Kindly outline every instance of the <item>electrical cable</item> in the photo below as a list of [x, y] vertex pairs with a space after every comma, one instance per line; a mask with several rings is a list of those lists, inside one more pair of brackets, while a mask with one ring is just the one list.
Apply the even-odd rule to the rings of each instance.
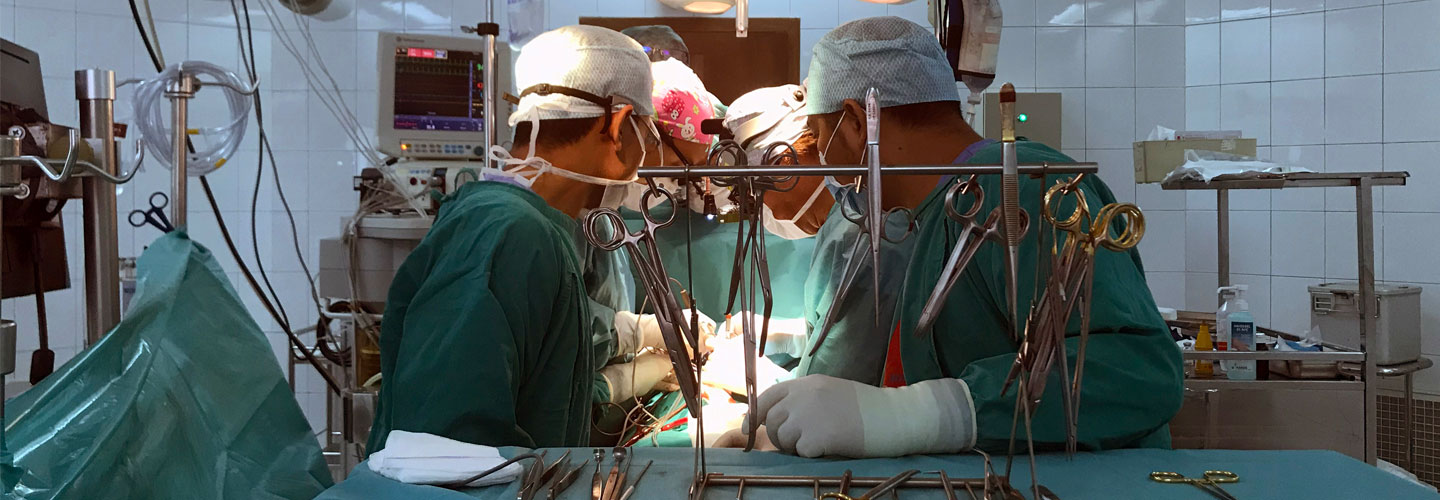
[[[276, 321], [284, 330], [294, 330], [289, 315], [272, 284], [264, 265], [264, 258], [260, 255], [257, 219], [258, 196], [263, 179], [265, 156], [265, 148], [268, 143], [263, 126], [263, 107], [259, 91], [254, 94], [258, 136], [256, 177], [253, 187], [249, 212], [252, 252], [260, 279], [269, 295], [274, 301], [278, 314]], [[245, 55], [253, 55], [253, 36], [247, 50], [247, 45], [241, 37], [241, 21], [235, 3], [231, 1], [232, 15], [236, 22], [237, 41], [242, 51], [242, 62], [253, 82], [255, 72], [253, 58]]]
[[[342, 395], [341, 387], [334, 379], [328, 370], [322, 369], [319, 362], [296, 334], [286, 327], [285, 332], [294, 349], [298, 349], [304, 357], [316, 370], [331, 391], [337, 395]], [[238, 263], [240, 258], [214, 197], [207, 178], [202, 176], [200, 180], [203, 189], [209, 202], [225, 243]], [[259, 286], [250, 270], [242, 263], [239, 267], [245, 277], [255, 291], [259, 293]], [[264, 307], [271, 312], [272, 317], [279, 317], [274, 306], [262, 293], [260, 299]]]
[[152, 62], [155, 66], [156, 71], [163, 69], [163, 63], [156, 52], [155, 46], [159, 44], [152, 44], [143, 25], [135, 0], [129, 0], [129, 6], [138, 32]]
[[[205, 176], [201, 176], [200, 180], [224, 240], [238, 266], [256, 294], [272, 317], [279, 323], [282, 319], [275, 306], [279, 304], [278, 299], [272, 302], [259, 287], [244, 260], [236, 248]], [[287, 321], [282, 324], [281, 328], [294, 346], [300, 348], [306, 359], [323, 379], [330, 390], [337, 395], [342, 395], [341, 388], [328, 371], [323, 368], [291, 329]], [[161, 62], [153, 49], [153, 45], [141, 22], [135, 0], [129, 0], [137, 30], [145, 44], [153, 65], [158, 72], [162, 67]], [[193, 145], [189, 148], [193, 151]]]

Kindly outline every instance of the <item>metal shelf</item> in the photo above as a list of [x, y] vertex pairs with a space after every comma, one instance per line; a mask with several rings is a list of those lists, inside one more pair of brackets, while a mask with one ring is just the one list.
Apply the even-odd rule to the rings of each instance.
[[1186, 388], [1195, 391], [1251, 389], [1252, 390], [1348, 390], [1361, 391], [1365, 390], [1365, 382], [1358, 380], [1290, 380], [1286, 379], [1254, 380], [1233, 380], [1220, 378], [1206, 379], [1193, 379], [1185, 379], [1184, 384]]
[[[1407, 376], [1419, 371], [1432, 367], [1433, 363], [1429, 358], [1421, 357], [1415, 361], [1391, 365], [1378, 365], [1376, 368], [1376, 374], [1381, 377], [1392, 377]], [[1357, 367], [1353, 362], [1341, 362], [1338, 368], [1341, 374], [1354, 376], [1358, 376], [1361, 371], [1362, 367]]]
[[[1359, 284], [1360, 342], [1363, 347], [1367, 338], [1377, 330], [1377, 317], [1369, 310], [1376, 302], [1374, 264], [1374, 213], [1373, 198], [1375, 186], [1404, 186], [1410, 173], [1402, 172], [1350, 172], [1278, 174], [1247, 178], [1239, 175], [1218, 176], [1210, 181], [1181, 181], [1162, 183], [1162, 190], [1214, 190], [1217, 197], [1217, 281], [1221, 287], [1231, 285], [1229, 228], [1229, 191], [1239, 189], [1270, 189], [1336, 187], [1350, 187], [1355, 189], [1357, 256], [1357, 272]], [[1363, 366], [1357, 373], [1362, 376], [1362, 382], [1356, 382], [1365, 392], [1364, 431], [1366, 463], [1376, 464], [1376, 443], [1377, 427], [1375, 399], [1378, 369], [1373, 359], [1365, 355], [1362, 348], [1357, 358], [1343, 360]], [[1268, 384], [1257, 388], [1280, 388], [1275, 381], [1242, 381], [1247, 384]], [[1410, 397], [1411, 377], [1406, 375], [1407, 389], [1407, 401]], [[1309, 384], [1320, 381], [1302, 381]]]
[[1365, 352], [1339, 352], [1325, 351], [1321, 352], [1297, 351], [1183, 351], [1182, 355], [1184, 360], [1208, 360], [1231, 361], [1258, 360], [1298, 361], [1311, 362], [1350, 362], [1363, 363], [1365, 359]]
[[1167, 190], [1209, 190], [1232, 189], [1272, 189], [1322, 187], [1357, 187], [1363, 179], [1373, 186], [1392, 186], [1405, 185], [1409, 174], [1402, 172], [1352, 172], [1330, 173], [1296, 173], [1248, 178], [1241, 178], [1234, 175], [1223, 175], [1215, 178], [1208, 182], [1191, 180], [1162, 183], [1161, 188]]

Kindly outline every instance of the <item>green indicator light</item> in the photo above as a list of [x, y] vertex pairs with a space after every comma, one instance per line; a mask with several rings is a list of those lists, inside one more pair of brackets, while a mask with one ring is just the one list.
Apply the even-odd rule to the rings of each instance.
[[1019, 122], [1023, 123], [1028, 121], [1028, 115], [1023, 113], [1022, 113], [1017, 116], [1018, 123]]

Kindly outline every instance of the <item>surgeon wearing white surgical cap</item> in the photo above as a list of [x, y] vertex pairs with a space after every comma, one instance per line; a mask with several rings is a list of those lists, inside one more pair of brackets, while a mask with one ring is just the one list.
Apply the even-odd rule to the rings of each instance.
[[[815, 139], [806, 126], [806, 117], [803, 112], [806, 97], [804, 88], [793, 84], [754, 90], [743, 95], [732, 102], [723, 123], [734, 135], [734, 140], [744, 148], [750, 165], [761, 165], [768, 151], [777, 164], [789, 164], [816, 165], [820, 163]], [[806, 238], [816, 234], [834, 202], [824, 177], [800, 176], [792, 189], [766, 194], [763, 226], [772, 234], [788, 239]], [[792, 150], [796, 154], [794, 159], [780, 155]], [[786, 144], [788, 148], [776, 144]]]
[[[429, 232], [402, 264], [389, 291], [380, 343], [383, 380], [368, 450], [381, 450], [391, 430], [424, 432], [476, 444], [525, 447], [582, 446], [589, 443], [592, 406], [647, 392], [669, 372], [669, 361], [663, 354], [622, 352], [612, 328], [615, 312], [633, 307], [633, 281], [620, 253], [597, 250], [583, 238], [577, 218], [598, 207], [617, 207], [645, 157], [645, 143], [655, 141], [649, 61], [637, 42], [612, 30], [590, 26], [567, 26], [539, 35], [522, 49], [514, 70], [520, 101], [509, 122], [517, 131], [513, 149], [495, 148], [489, 154], [503, 167], [483, 170], [480, 180], [464, 184], [446, 199]], [[625, 365], [602, 369], [613, 360]]]

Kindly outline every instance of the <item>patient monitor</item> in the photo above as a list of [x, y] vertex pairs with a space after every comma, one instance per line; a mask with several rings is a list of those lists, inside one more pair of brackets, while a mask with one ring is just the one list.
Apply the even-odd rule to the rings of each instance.
[[[495, 144], [501, 144], [509, 140], [509, 104], [497, 98], [498, 110], [485, 110], [484, 97], [485, 43], [479, 36], [459, 37], [381, 32], [379, 36], [377, 68], [379, 72], [377, 133], [379, 150], [393, 157], [411, 159], [478, 160], [485, 158], [485, 114], [495, 112]], [[497, 96], [511, 91], [510, 51], [507, 44], [497, 42], [495, 58], [499, 67], [495, 79]]]

